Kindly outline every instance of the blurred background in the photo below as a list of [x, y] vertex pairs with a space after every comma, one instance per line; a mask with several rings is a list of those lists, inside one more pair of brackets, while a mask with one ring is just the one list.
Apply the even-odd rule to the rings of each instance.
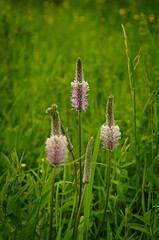
[[53, 103], [57, 103], [61, 118], [73, 142], [75, 153], [77, 152], [78, 136], [77, 113], [71, 110], [70, 100], [71, 92], [70, 82], [74, 80], [77, 57], [82, 57], [85, 80], [90, 84], [89, 101], [89, 108], [82, 116], [82, 124], [83, 154], [90, 136], [95, 136], [99, 128], [105, 121], [106, 102], [109, 95], [114, 94], [114, 107], [116, 123], [120, 126], [122, 134], [121, 145], [128, 136], [130, 143], [133, 143], [133, 106], [130, 89], [123, 33], [121, 25], [124, 24], [129, 44], [129, 52], [133, 60], [139, 53], [140, 61], [135, 71], [136, 87], [137, 129], [138, 153], [141, 161], [145, 155], [149, 158], [151, 141], [149, 137], [151, 133], [149, 101], [149, 93], [144, 73], [148, 73], [150, 89], [153, 95], [154, 129], [154, 153], [157, 153], [158, 139], [158, 91], [159, 71], [158, 67], [159, 59], [158, 51], [159, 47], [159, 1], [107, 0], [85, 0], [77, 1], [69, 0], [43, 1], [37, 0], [18, 1], [0, 0], [1, 19], [0, 24], [0, 66], [0, 138], [1, 152], [9, 156], [15, 149], [19, 156], [24, 155], [23, 160], [26, 164], [26, 168], [35, 167], [45, 156], [45, 141], [50, 133], [50, 119], [45, 112]]

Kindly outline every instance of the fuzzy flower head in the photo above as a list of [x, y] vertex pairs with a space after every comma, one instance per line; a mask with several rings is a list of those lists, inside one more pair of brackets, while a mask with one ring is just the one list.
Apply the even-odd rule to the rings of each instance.
[[57, 105], [53, 103], [52, 107], [47, 109], [46, 112], [50, 114], [51, 116], [51, 137], [46, 140], [46, 147], [47, 159], [53, 167], [54, 166], [58, 166], [64, 163], [67, 157], [68, 153], [68, 149], [67, 144], [68, 146], [67, 138], [61, 134], [61, 123], [59, 113], [57, 110]]
[[74, 82], [71, 82], [71, 85], [73, 89], [72, 92], [72, 96], [71, 101], [73, 109], [79, 112], [84, 111], [87, 109], [88, 103], [87, 97], [87, 93], [89, 89], [89, 87], [88, 83], [84, 81], [83, 70], [82, 64], [82, 60], [79, 58], [78, 58], [76, 66], [76, 73]]
[[46, 145], [47, 159], [53, 167], [54, 166], [58, 166], [64, 163], [66, 159], [68, 154], [67, 141], [66, 137], [61, 135], [60, 136], [54, 135], [52, 136], [46, 140]]
[[119, 141], [121, 133], [120, 132], [119, 126], [115, 125], [113, 111], [113, 99], [114, 99], [112, 95], [110, 96], [109, 96], [107, 104], [106, 117], [106, 124], [104, 124], [101, 128], [101, 139], [105, 148], [110, 151], [112, 152], [114, 149], [119, 143], [118, 141]]

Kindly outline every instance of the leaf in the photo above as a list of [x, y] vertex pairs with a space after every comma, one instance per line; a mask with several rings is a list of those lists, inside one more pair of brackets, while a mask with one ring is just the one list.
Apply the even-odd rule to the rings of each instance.
[[136, 163], [134, 162], [136, 161], [131, 161], [133, 162], [129, 162], [124, 164], [119, 168], [124, 168], [129, 166]]
[[18, 199], [27, 188], [28, 188], [29, 184], [24, 185], [20, 190], [19, 190], [17, 194], [16, 194], [12, 197], [10, 198], [7, 206], [7, 211], [9, 215], [12, 211], [13, 209], [13, 206]]
[[46, 192], [51, 190], [51, 185], [52, 175], [51, 173], [47, 180], [45, 185], [42, 190], [42, 194], [43, 196]]
[[36, 218], [34, 218], [30, 220], [25, 226], [23, 230], [21, 235], [21, 239], [25, 240], [32, 239], [33, 239], [34, 230], [36, 222]]
[[145, 222], [144, 217], [136, 214], [133, 214], [132, 216], [140, 220], [140, 221]]
[[[125, 220], [126, 222], [125, 217], [122, 211], [123, 219], [124, 220], [122, 220], [118, 229], [115, 236], [115, 239], [120, 239], [121, 238], [119, 234], [120, 234], [125, 224]], [[136, 193], [129, 206], [128, 212], [130, 210], [135, 201], [138, 196], [139, 192], [140, 194], [141, 188], [141, 186]], [[121, 209], [120, 210], [121, 212]]]
[[130, 228], [141, 232], [146, 233], [149, 237], [150, 233], [149, 230], [146, 229], [146, 227], [140, 224], [136, 223], [129, 223], [128, 226]]
[[50, 191], [49, 189], [46, 193], [45, 191], [45, 195], [44, 193], [41, 199], [40, 208], [40, 210], [44, 208], [47, 203], [49, 203], [50, 199]]
[[6, 163], [9, 169], [10, 169], [10, 173], [14, 173], [14, 169], [11, 163], [10, 162], [9, 158], [3, 153], [1, 151], [1, 154], [6, 161]]

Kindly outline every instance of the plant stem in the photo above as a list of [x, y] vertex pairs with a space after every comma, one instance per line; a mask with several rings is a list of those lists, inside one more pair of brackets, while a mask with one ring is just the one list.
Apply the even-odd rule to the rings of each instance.
[[79, 200], [78, 207], [80, 204], [82, 192], [82, 171], [81, 156], [81, 112], [79, 112], [78, 114], [79, 120], [78, 118], [79, 130], [79, 162], [80, 176], [80, 189], [79, 196]]
[[128, 64], [128, 71], [130, 86], [131, 93], [133, 104], [133, 112], [134, 130], [134, 140], [135, 144], [134, 149], [135, 158], [136, 166], [136, 190], [138, 190], [139, 186], [139, 173], [140, 175], [139, 168], [139, 162], [137, 156], [137, 142], [136, 125], [136, 97], [135, 82], [135, 78], [134, 74], [137, 64], [134, 68], [133, 63], [129, 55], [128, 43], [128, 39], [126, 34], [124, 26], [122, 24], [122, 27], [124, 35], [124, 39], [126, 52]]
[[74, 235], [73, 233], [74, 237], [74, 238], [72, 239], [77, 240], [77, 233], [78, 233], [77, 229], [80, 215], [81, 210], [85, 195], [87, 186], [87, 183], [85, 183], [82, 197], [80, 203], [76, 217], [74, 231]]
[[109, 194], [110, 184], [110, 180], [111, 164], [111, 153], [109, 150], [108, 155], [108, 162], [107, 177], [107, 187], [106, 198], [104, 210], [104, 213], [100, 226], [96, 236], [95, 239], [100, 239], [98, 238], [101, 230], [103, 226], [106, 215], [107, 208], [108, 204]]
[[151, 134], [151, 161], [148, 167], [152, 164], [153, 160], [153, 141], [154, 143], [153, 136], [153, 127], [154, 129], [153, 124], [153, 98], [150, 86], [150, 83], [148, 77], [148, 73], [146, 73], [145, 76], [146, 76], [146, 80], [148, 91], [149, 98], [150, 110], [150, 118]]
[[135, 153], [136, 169], [136, 189], [138, 189], [139, 185], [139, 177], [140, 173], [139, 168], [139, 162], [137, 158], [137, 143], [136, 128], [136, 95], [135, 84], [135, 80], [134, 80], [133, 95], [133, 99], [134, 115], [134, 132], [135, 148]]
[[[63, 135], [65, 135], [67, 139], [68, 143], [68, 149], [70, 152], [72, 156], [74, 162], [75, 158], [75, 157], [73, 153], [73, 147], [68, 135], [67, 132], [64, 127], [62, 121], [61, 122], [61, 128]], [[75, 188], [77, 191], [77, 165], [75, 161], [74, 165], [75, 171]]]
[[[75, 171], [75, 190], [77, 193], [77, 166], [76, 162], [74, 163]], [[75, 157], [73, 151], [70, 151], [73, 159], [74, 162], [75, 160]]]
[[50, 220], [49, 235], [49, 240], [52, 240], [53, 224], [53, 207], [54, 193], [54, 189], [55, 175], [56, 168], [54, 165], [53, 169], [52, 180], [52, 189], [51, 193], [50, 206]]

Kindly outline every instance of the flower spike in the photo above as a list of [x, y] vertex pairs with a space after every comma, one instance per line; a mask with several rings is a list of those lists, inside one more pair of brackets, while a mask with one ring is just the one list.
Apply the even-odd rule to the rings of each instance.
[[64, 163], [67, 157], [68, 153], [68, 149], [67, 145], [68, 145], [66, 137], [61, 134], [61, 124], [60, 120], [59, 113], [57, 110], [57, 105], [53, 103], [52, 107], [47, 109], [46, 112], [50, 114], [51, 116], [51, 137], [46, 139], [46, 145], [47, 159], [53, 167], [54, 166], [58, 166]]
[[87, 82], [85, 80], [84, 82], [83, 69], [82, 62], [81, 58], [78, 58], [76, 66], [76, 73], [74, 82], [71, 82], [71, 85], [73, 89], [72, 92], [72, 96], [71, 101], [73, 109], [77, 111], [78, 112], [85, 111], [87, 109], [88, 103], [87, 97], [87, 93], [89, 89], [89, 86]]
[[120, 132], [119, 126], [115, 125], [113, 111], [113, 99], [114, 99], [112, 95], [110, 96], [109, 96], [107, 104], [106, 119], [106, 124], [104, 124], [101, 128], [101, 139], [103, 142], [104, 147], [108, 150], [112, 152], [117, 145], [119, 144], [118, 142], [120, 138], [121, 133]]
[[65, 136], [59, 135], [61, 136], [54, 135], [52, 136], [46, 140], [46, 145], [47, 159], [50, 163], [52, 165], [58, 166], [64, 163], [66, 159], [68, 154], [67, 141]]
[[57, 110], [58, 106], [55, 104], [53, 104], [50, 109], [49, 107], [46, 111], [46, 113], [47, 113], [51, 115], [51, 135], [58, 135], [58, 137], [61, 133], [61, 127], [59, 113]]

